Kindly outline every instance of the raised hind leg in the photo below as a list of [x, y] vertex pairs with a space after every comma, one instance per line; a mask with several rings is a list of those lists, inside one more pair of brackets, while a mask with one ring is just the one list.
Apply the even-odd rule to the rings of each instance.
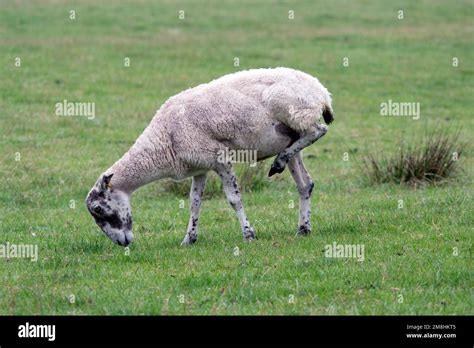
[[325, 135], [328, 129], [326, 125], [319, 124], [315, 124], [310, 130], [301, 135], [301, 137], [284, 150], [278, 154], [272, 165], [270, 170], [268, 176], [271, 176], [277, 173], [280, 173], [284, 171], [286, 164], [300, 151], [304, 148], [309, 146]]

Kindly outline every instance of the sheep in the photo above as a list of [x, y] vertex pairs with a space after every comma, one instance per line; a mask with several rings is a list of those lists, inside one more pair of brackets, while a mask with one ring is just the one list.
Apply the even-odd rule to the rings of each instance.
[[300, 151], [312, 144], [326, 134], [328, 127], [321, 122], [321, 116], [327, 125], [334, 121], [330, 93], [316, 78], [306, 73], [288, 68], [255, 69], [229, 74], [205, 84], [186, 90], [168, 99], [160, 108], [148, 126], [124, 155], [100, 176], [86, 198], [86, 206], [98, 225], [113, 242], [122, 246], [128, 245], [133, 240], [130, 198], [135, 190], [151, 182], [164, 178], [179, 180], [192, 176], [190, 195], [190, 216], [186, 235], [181, 245], [192, 245], [197, 239], [200, 208], [208, 171], [215, 171], [221, 179], [226, 198], [236, 214], [245, 240], [250, 241], [256, 238], [255, 230], [250, 224], [246, 216], [231, 161], [223, 161], [217, 153], [230, 150], [256, 151], [258, 161], [275, 156], [268, 176], [283, 172], [287, 165], [299, 191], [299, 223], [297, 235], [306, 235], [311, 232], [310, 201], [314, 183], [304, 165]]

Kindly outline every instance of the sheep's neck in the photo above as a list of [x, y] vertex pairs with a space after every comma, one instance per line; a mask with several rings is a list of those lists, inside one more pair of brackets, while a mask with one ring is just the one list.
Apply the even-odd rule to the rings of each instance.
[[112, 186], [123, 190], [129, 193], [131, 193], [140, 187], [145, 185], [153, 181], [169, 176], [170, 169], [174, 167], [174, 163], [175, 157], [168, 137], [165, 132], [159, 132], [159, 130], [148, 127], [124, 156], [108, 169], [106, 173], [113, 173]]

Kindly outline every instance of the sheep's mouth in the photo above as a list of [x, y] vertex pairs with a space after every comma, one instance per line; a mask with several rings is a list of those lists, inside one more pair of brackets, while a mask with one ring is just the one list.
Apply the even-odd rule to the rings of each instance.
[[131, 242], [131, 240], [127, 240], [129, 239], [125, 236], [125, 241], [123, 242], [122, 243], [119, 239], [115, 240], [117, 244], [124, 247], [128, 246]]
[[117, 244], [123, 247], [125, 247], [132, 243], [133, 239], [133, 235], [130, 230], [130, 233], [126, 232], [124, 232], [118, 237], [114, 238], [108, 237], [110, 238]]

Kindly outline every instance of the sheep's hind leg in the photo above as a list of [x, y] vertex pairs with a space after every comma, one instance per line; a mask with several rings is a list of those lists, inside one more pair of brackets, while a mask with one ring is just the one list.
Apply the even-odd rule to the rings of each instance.
[[304, 166], [300, 151], [288, 162], [288, 167], [295, 182], [299, 193], [299, 227], [296, 235], [307, 235], [311, 233], [311, 224], [310, 220], [311, 210], [310, 206], [311, 202], [311, 195], [313, 190], [314, 184], [311, 177]]
[[205, 187], [206, 179], [206, 174], [202, 175], [196, 176], [193, 177], [192, 182], [190, 193], [190, 217], [185, 238], [180, 245], [190, 245], [197, 241], [199, 215], [203, 192]]
[[280, 153], [277, 156], [273, 163], [269, 172], [268, 176], [283, 172], [287, 163], [300, 151], [304, 148], [312, 144], [325, 135], [328, 129], [327, 125], [317, 124], [312, 127], [312, 129], [305, 133], [296, 141]]
[[244, 239], [248, 241], [256, 239], [255, 231], [250, 225], [249, 221], [248, 221], [242, 204], [241, 197], [238, 187], [236, 178], [231, 165], [229, 162], [229, 164], [225, 164], [216, 169], [217, 174], [218, 174], [222, 181], [225, 194], [228, 201], [236, 213], [240, 223], [243, 234]]

